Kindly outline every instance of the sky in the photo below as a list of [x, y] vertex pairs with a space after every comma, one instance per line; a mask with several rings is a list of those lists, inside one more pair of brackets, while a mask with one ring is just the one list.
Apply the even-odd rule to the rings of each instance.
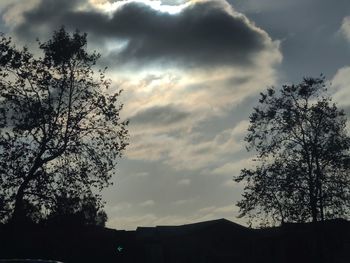
[[117, 174], [112, 180], [114, 185], [103, 191], [108, 217], [107, 227], [122, 229], [134, 229], [139, 226], [176, 225], [220, 218], [225, 218], [244, 225], [247, 219], [237, 218], [238, 210], [235, 204], [241, 197], [243, 185], [232, 182], [232, 176], [239, 174], [240, 169], [252, 167], [253, 153], [247, 152], [244, 140], [249, 122], [249, 116], [257, 102], [260, 93], [268, 87], [300, 82], [304, 76], [318, 77], [322, 72], [330, 82], [329, 92], [338, 106], [350, 113], [350, 0], [329, 1], [325, 0], [151, 0], [129, 0], [123, 1], [101, 0], [0, 0], [0, 31], [12, 37], [17, 44], [35, 48], [37, 38], [43, 41], [49, 38], [54, 30], [63, 25], [69, 30], [77, 29], [88, 34], [88, 48], [102, 54], [99, 65], [108, 67], [108, 75], [112, 80], [114, 89], [123, 89], [122, 101], [124, 105], [122, 117], [130, 120], [130, 145], [119, 163]]

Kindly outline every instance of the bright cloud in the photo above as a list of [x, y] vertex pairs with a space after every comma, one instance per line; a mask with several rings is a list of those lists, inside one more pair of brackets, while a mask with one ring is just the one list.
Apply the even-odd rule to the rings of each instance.
[[348, 17], [344, 17], [340, 30], [340, 31], [345, 38], [346, 39], [350, 42], [350, 16], [346, 16]]
[[333, 99], [341, 106], [350, 106], [350, 89], [349, 91], [350, 83], [350, 67], [344, 67], [340, 69], [339, 69], [331, 81], [332, 85], [332, 87], [331, 91], [333, 94]]
[[127, 4], [136, 2], [144, 4], [149, 6], [156, 10], [161, 12], [165, 12], [171, 14], [176, 14], [180, 12], [190, 4], [189, 2], [183, 3], [184, 4], [171, 5], [165, 4], [161, 1], [151, 0], [123, 0], [114, 2], [110, 2], [106, 0], [93, 0], [91, 1], [90, 1], [94, 6], [106, 12], [112, 13]]
[[241, 169], [246, 168], [248, 169], [253, 167], [254, 166], [254, 162], [252, 158], [246, 158], [248, 159], [237, 160], [239, 161], [225, 163], [223, 166], [216, 168], [211, 172], [215, 175], [227, 175], [232, 177], [240, 174]]

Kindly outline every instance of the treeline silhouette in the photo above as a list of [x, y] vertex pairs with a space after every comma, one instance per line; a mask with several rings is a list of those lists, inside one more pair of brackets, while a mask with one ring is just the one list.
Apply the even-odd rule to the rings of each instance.
[[246, 263], [308, 263], [312, 262], [323, 263], [344, 263], [349, 262], [350, 254], [350, 222], [343, 220], [335, 220], [313, 223], [285, 224], [279, 227], [259, 229], [246, 228], [226, 220], [217, 220], [181, 226], [147, 227], [139, 228], [135, 231], [114, 230], [95, 226], [75, 227], [67, 229], [56, 226], [49, 227], [37, 225], [9, 234], [7, 227], [0, 226], [0, 258], [36, 258], [56, 260], [64, 262], [116, 262], [133, 263], [137, 262], [154, 263], [175, 263], [179, 262], [190, 263], [206, 262], [225, 263], [229, 262]]

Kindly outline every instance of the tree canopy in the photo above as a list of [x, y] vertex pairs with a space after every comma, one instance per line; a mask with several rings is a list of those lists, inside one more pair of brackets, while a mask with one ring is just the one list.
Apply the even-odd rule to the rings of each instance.
[[79, 32], [70, 34], [63, 27], [53, 34], [51, 39], [43, 43], [38, 42], [42, 56], [34, 55], [26, 48], [20, 49], [13, 45], [11, 39], [3, 35], [0, 39], [0, 191], [0, 200], [8, 205], [7, 216], [17, 220], [23, 213], [24, 200], [48, 210], [55, 202], [55, 198], [64, 192], [71, 197], [78, 197], [90, 192], [92, 188], [99, 190], [109, 185], [111, 177], [115, 172], [117, 163], [128, 143], [127, 121], [121, 119], [120, 114], [122, 105], [119, 100], [121, 90], [111, 89], [111, 81], [105, 77], [105, 69], [98, 69], [96, 63], [100, 54], [87, 52], [87, 35]]
[[81, 226], [86, 225], [105, 226], [107, 219], [107, 214], [102, 210], [102, 206], [98, 199], [91, 194], [91, 193], [84, 196], [78, 197], [71, 197], [64, 193], [56, 198], [56, 202], [52, 207], [50, 213], [47, 218], [43, 218], [42, 223], [49, 225], [58, 226]]
[[255, 168], [242, 170], [239, 176], [235, 176], [234, 181], [239, 182], [245, 182], [245, 186], [242, 200], [237, 203], [240, 209], [240, 216], [249, 216], [251, 220], [264, 218], [271, 222], [299, 222], [316, 221], [349, 216], [350, 206], [350, 139], [346, 130], [346, 117], [343, 110], [339, 110], [327, 92], [325, 77], [315, 78], [304, 78], [300, 84], [284, 85], [281, 89], [271, 88], [261, 95], [258, 105], [250, 116], [250, 125], [245, 139], [248, 144], [248, 150], [254, 150], [257, 155]]

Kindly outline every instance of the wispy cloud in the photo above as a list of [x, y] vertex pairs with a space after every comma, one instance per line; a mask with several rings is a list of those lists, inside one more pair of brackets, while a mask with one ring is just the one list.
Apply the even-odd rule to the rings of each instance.
[[342, 23], [340, 30], [340, 32], [347, 41], [350, 42], [350, 16], [346, 16], [348, 17], [344, 17]]
[[329, 90], [333, 93], [333, 98], [340, 106], [345, 107], [350, 107], [350, 94], [349, 90], [350, 84], [350, 66], [346, 67], [344, 67], [339, 69], [331, 81], [332, 85], [331, 88], [333, 89]]

